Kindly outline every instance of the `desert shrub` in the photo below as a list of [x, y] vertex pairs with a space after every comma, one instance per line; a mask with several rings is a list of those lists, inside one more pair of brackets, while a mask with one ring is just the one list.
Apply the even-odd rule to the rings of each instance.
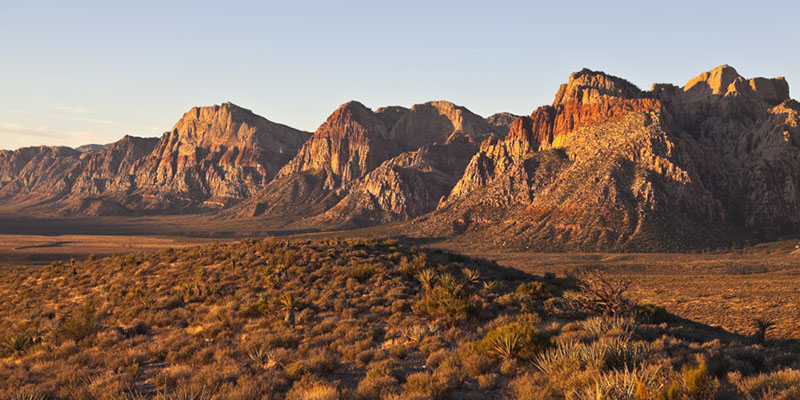
[[395, 368], [395, 364], [390, 360], [385, 360], [371, 363], [367, 368], [366, 377], [359, 382], [357, 390], [358, 394], [364, 398], [384, 398], [390, 394], [395, 393], [398, 388], [398, 380]]
[[651, 349], [644, 343], [631, 342], [625, 337], [611, 337], [598, 340], [589, 344], [569, 342], [560, 344], [543, 352], [534, 358], [534, 366], [539, 370], [547, 374], [553, 374], [562, 369], [566, 368], [578, 370], [589, 369], [605, 370], [615, 368], [634, 368], [642, 364], [651, 354]]
[[[612, 370], [598, 376], [592, 384], [582, 390], [576, 392], [574, 398], [578, 400], [613, 399], [618, 400], [643, 400], [638, 397], [648, 388], [661, 388], [663, 379], [660, 368], [656, 366], [647, 366], [647, 367], [618, 370]], [[713, 397], [703, 398], [704, 399], [713, 399]]]
[[17, 334], [13, 333], [5, 336], [2, 345], [11, 352], [15, 354], [23, 354], [30, 344], [31, 340], [29, 336], [25, 334]]
[[425, 269], [427, 265], [426, 254], [424, 253], [415, 253], [410, 260], [408, 257], [402, 257], [398, 267], [400, 272], [408, 276], [413, 276], [419, 272]]
[[532, 359], [541, 351], [546, 348], [549, 342], [546, 336], [538, 332], [533, 324], [516, 322], [501, 326], [490, 331], [476, 344], [476, 350], [480, 353], [487, 355], [494, 358], [503, 359], [519, 358], [522, 359]]
[[511, 380], [508, 385], [510, 398], [517, 400], [547, 400], [562, 397], [560, 393], [552, 388], [548, 381], [547, 377], [541, 374], [537, 374], [530, 372], [518, 375]]
[[749, 399], [754, 399], [787, 400], [800, 398], [800, 370], [789, 369], [748, 377], [743, 377], [739, 371], [728, 373], [728, 379], [740, 394]]
[[453, 383], [450, 379], [452, 376], [445, 374], [435, 374], [420, 372], [407, 376], [406, 381], [402, 386], [404, 392], [398, 397], [404, 399], [436, 399], [445, 397], [452, 388]]
[[618, 316], [595, 316], [580, 322], [581, 328], [597, 337], [599, 337], [610, 333], [628, 337], [633, 333], [633, 329], [636, 324], [634, 320], [628, 317]]
[[354, 278], [360, 282], [364, 282], [374, 275], [378, 271], [378, 267], [371, 263], [362, 263], [350, 267], [348, 272], [348, 276]]
[[695, 399], [713, 399], [719, 386], [718, 382], [708, 371], [705, 359], [700, 359], [696, 365], [684, 365], [681, 370], [684, 385], [686, 390], [691, 397]]
[[35, 391], [18, 391], [14, 392], [4, 397], [3, 396], [3, 400], [46, 400], [48, 397], [46, 393]]
[[304, 376], [293, 384], [286, 396], [286, 400], [336, 400], [340, 398], [340, 392], [335, 384], [323, 380], [318, 377], [309, 374]]
[[647, 322], [656, 324], [660, 323], [669, 322], [673, 320], [674, 316], [667, 311], [665, 307], [659, 306], [652, 304], [647, 303], [643, 304], [639, 304], [634, 307], [634, 310], [636, 314], [644, 318]]
[[585, 311], [613, 315], [628, 313], [632, 310], [632, 305], [630, 301], [627, 297], [627, 293], [631, 283], [630, 279], [620, 278], [618, 279], [609, 277], [596, 270], [586, 270], [577, 272], [578, 284], [578, 291], [565, 291], [563, 296], [567, 300], [571, 302], [578, 308]]
[[83, 306], [69, 312], [54, 333], [55, 337], [62, 341], [69, 340], [79, 342], [84, 339], [95, 333], [98, 327], [95, 317], [95, 309], [91, 306]]
[[550, 291], [546, 284], [536, 281], [532, 281], [530, 282], [522, 283], [517, 287], [516, 292], [529, 296], [532, 298], [540, 300], [545, 300], [553, 296]]
[[437, 325], [431, 323], [429, 324], [419, 324], [404, 328], [401, 331], [402, 336], [409, 341], [414, 342], [421, 342], [426, 337], [431, 335], [435, 335], [439, 333], [439, 329]]
[[272, 303], [267, 298], [262, 298], [256, 302], [247, 306], [243, 312], [243, 316], [248, 317], [258, 317], [270, 315], [274, 307]]

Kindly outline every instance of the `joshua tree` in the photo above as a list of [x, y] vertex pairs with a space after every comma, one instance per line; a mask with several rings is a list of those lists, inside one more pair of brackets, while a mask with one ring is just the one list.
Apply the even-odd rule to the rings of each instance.
[[753, 326], [756, 328], [755, 339], [757, 343], [762, 344], [766, 341], [766, 332], [776, 324], [771, 321], [763, 319], [755, 319], [753, 322]]

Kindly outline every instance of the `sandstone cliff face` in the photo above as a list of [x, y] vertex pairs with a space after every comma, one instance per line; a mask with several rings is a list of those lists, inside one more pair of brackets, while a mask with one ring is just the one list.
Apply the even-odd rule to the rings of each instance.
[[340, 106], [313, 134], [290, 161], [280, 170], [275, 179], [248, 201], [232, 209], [229, 214], [233, 216], [243, 216], [298, 217], [315, 215], [325, 211], [342, 198], [353, 185], [385, 160], [399, 153], [399, 147], [389, 140], [388, 127], [396, 123], [405, 109], [398, 107], [383, 108], [377, 113], [358, 102], [352, 101]]
[[661, 98], [678, 126], [687, 132], [707, 150], [702, 174], [734, 221], [750, 230], [772, 232], [796, 230], [800, 225], [797, 188], [799, 183], [800, 151], [797, 140], [798, 104], [789, 98], [788, 85], [783, 78], [768, 79], [762, 78], [744, 79], [731, 67], [723, 65], [698, 76], [679, 89], [655, 91], [655, 95]]
[[620, 78], [585, 69], [575, 73], [560, 87], [552, 103], [520, 118], [504, 112], [485, 119], [446, 101], [372, 110], [355, 101], [342, 105], [311, 135], [270, 122], [232, 104], [192, 109], [162, 138], [146, 139], [127, 137], [109, 146], [92, 146], [77, 150], [49, 146], [0, 152], [0, 207], [1, 211], [86, 215], [106, 215], [218, 211], [221, 218], [264, 216], [292, 229], [355, 227], [407, 220], [396, 228], [399, 235], [449, 237], [471, 244], [551, 250], [676, 250], [726, 244], [734, 240], [753, 240], [800, 231], [800, 103], [790, 99], [788, 85], [783, 78], [743, 78], [734, 68], [724, 65], [701, 74], [681, 86], [657, 83], [647, 92]]
[[516, 119], [504, 141], [494, 138], [484, 142], [467, 167], [464, 175], [434, 213], [415, 222], [415, 229], [437, 235], [460, 235], [469, 240], [540, 249], [677, 249], [713, 243], [719, 238], [743, 237], [754, 230], [765, 232], [795, 231], [800, 228], [797, 177], [800, 160], [796, 139], [797, 103], [788, 99], [788, 87], [783, 79], [745, 79], [726, 65], [700, 75], [681, 88], [669, 85], [656, 85], [647, 93], [618, 78], [587, 70], [573, 74], [557, 94], [552, 106], [539, 107], [531, 116]]
[[[110, 197], [105, 201], [110, 204], [121, 201], [132, 186], [133, 171], [132, 166], [142, 157], [152, 151], [157, 141], [155, 138], [144, 139], [127, 136], [119, 141], [102, 149], [89, 152], [82, 152], [67, 148], [40, 147], [21, 149], [17, 151], [0, 153], [0, 170], [4, 173], [1, 192], [5, 203], [13, 209], [31, 208], [36, 209], [45, 208], [59, 214], [73, 214], [77, 204], [86, 203], [87, 199], [103, 196]], [[125, 207], [118, 204], [112, 207], [115, 211], [114, 215], [124, 213]]]
[[139, 161], [135, 167], [136, 171], [135, 184], [145, 197], [155, 196], [154, 202], [146, 202], [145, 207], [154, 209], [165, 206], [164, 202], [173, 203], [166, 206], [180, 208], [196, 206], [220, 208], [246, 198], [272, 180], [280, 168], [292, 158], [307, 138], [305, 133], [267, 120], [231, 103], [226, 103], [220, 106], [193, 108], [178, 121], [171, 131], [164, 134], [151, 154]]
[[326, 175], [325, 188], [331, 190], [345, 187], [365, 175], [386, 159], [398, 153], [398, 146], [390, 141], [386, 126], [373, 111], [356, 101], [351, 101], [340, 106], [317, 130], [302, 147], [294, 158], [280, 170], [279, 176], [283, 177], [302, 172], [313, 171], [323, 171]]
[[384, 162], [353, 186], [339, 203], [319, 218], [314, 219], [315, 224], [359, 226], [397, 221], [420, 215], [433, 210], [441, 199], [452, 188], [481, 141], [493, 135], [497, 129], [485, 120], [466, 109], [449, 102], [437, 101], [415, 105], [393, 124], [388, 137], [406, 151]]
[[274, 123], [230, 103], [219, 106], [194, 108], [185, 114], [172, 130], [159, 138], [138, 138], [127, 136], [113, 144], [83, 152], [66, 148], [39, 147], [0, 153], [0, 194], [7, 206], [19, 209], [44, 210], [58, 214], [124, 214], [144, 212], [185, 212], [205, 208], [219, 208], [244, 198], [270, 181], [281, 167], [295, 154], [307, 137], [306, 133]]
[[70, 188], [70, 183], [65, 172], [73, 169], [77, 165], [80, 152], [64, 147], [53, 147], [41, 146], [24, 148], [13, 151], [0, 151], [0, 198], [7, 199], [20, 196], [22, 201], [39, 199], [45, 200], [62, 195], [68, 192]]
[[486, 118], [486, 122], [487, 122], [493, 127], [496, 134], [500, 137], [505, 137], [507, 134], [511, 125], [519, 116], [506, 112], [500, 112], [492, 115]]

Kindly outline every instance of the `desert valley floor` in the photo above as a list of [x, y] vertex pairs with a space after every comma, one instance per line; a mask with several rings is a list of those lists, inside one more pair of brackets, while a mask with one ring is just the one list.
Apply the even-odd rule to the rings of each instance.
[[[703, 253], [558, 253], [495, 251], [471, 251], [463, 243], [433, 242], [420, 245], [454, 251], [473, 257], [484, 258], [530, 273], [539, 274], [550, 272], [562, 274], [581, 267], [598, 268], [613, 276], [629, 278], [632, 282], [631, 291], [635, 301], [661, 305], [680, 317], [722, 328], [733, 333], [752, 334], [755, 329], [752, 324], [754, 319], [761, 318], [776, 322], [770, 333], [776, 338], [800, 337], [800, 254], [794, 252], [797, 239]], [[231, 232], [191, 231], [192, 237], [174, 235], [176, 230], [188, 223], [183, 218], [132, 218], [130, 223], [104, 227], [97, 219], [49, 220], [6, 219], [0, 233], [0, 268], [18, 265], [42, 265], [61, 260], [83, 259], [92, 254], [100, 256], [153, 251], [166, 248], [181, 248], [216, 242], [234, 241], [242, 237], [209, 238], [202, 235], [227, 236]], [[387, 236], [386, 232], [368, 229], [343, 232], [294, 234], [285, 236], [298, 238]], [[253, 225], [237, 225], [237, 231], [259, 236], [270, 232], [253, 230]], [[20, 234], [25, 229], [44, 231], [44, 235]], [[123, 228], [142, 233], [136, 236], [122, 235]], [[101, 235], [84, 234], [90, 231], [105, 232]], [[69, 229], [83, 234], [62, 234]], [[212, 223], [203, 225], [208, 229], [218, 227]]]

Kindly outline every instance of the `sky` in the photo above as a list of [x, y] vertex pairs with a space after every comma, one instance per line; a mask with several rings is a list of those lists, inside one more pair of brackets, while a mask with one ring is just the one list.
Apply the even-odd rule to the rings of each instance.
[[800, 3], [789, 1], [528, 1], [252, 1], [72, 1], [0, 0], [0, 150], [37, 145], [77, 146], [90, 143], [110, 143], [125, 135], [160, 136], [193, 106], [206, 106], [230, 101], [272, 121], [309, 131], [315, 130], [340, 104], [355, 99], [374, 109], [386, 105], [408, 106], [433, 100], [449, 100], [483, 116], [504, 111], [526, 115], [539, 106], [551, 103], [558, 87], [573, 72], [585, 67], [624, 77], [645, 90], [655, 82], [682, 84], [700, 73], [722, 64], [734, 66], [742, 76], [785, 76], [790, 84], [800, 84], [800, 45], [796, 40]]

